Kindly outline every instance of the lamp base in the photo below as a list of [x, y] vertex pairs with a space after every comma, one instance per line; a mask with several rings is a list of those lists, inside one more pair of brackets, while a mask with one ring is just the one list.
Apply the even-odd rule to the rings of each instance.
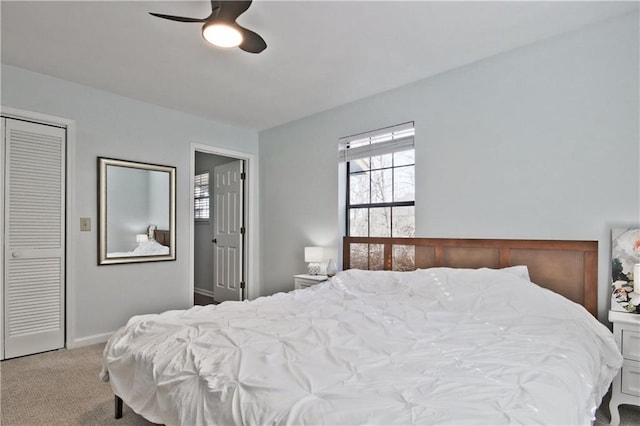
[[318, 275], [320, 272], [320, 265], [319, 263], [311, 262], [308, 266], [308, 274], [311, 275]]

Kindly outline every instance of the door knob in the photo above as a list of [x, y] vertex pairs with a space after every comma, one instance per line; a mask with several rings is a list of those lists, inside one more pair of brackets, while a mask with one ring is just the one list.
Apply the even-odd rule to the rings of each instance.
[[20, 252], [14, 251], [16, 252], [12, 252], [12, 257], [14, 258], [18, 258], [22, 257], [22, 253]]
[[213, 238], [215, 239], [212, 239], [212, 243], [217, 243], [217, 239]]

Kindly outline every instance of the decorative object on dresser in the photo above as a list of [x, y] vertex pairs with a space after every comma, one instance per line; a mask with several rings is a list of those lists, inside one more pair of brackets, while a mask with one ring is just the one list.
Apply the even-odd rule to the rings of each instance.
[[327, 264], [326, 272], [327, 276], [331, 277], [335, 275], [337, 272], [337, 267], [334, 260], [331, 258], [330, 258]]
[[294, 289], [302, 289], [307, 288], [320, 283], [327, 280], [329, 277], [325, 275], [318, 275], [301, 274], [297, 275], [294, 275]]
[[622, 368], [614, 379], [612, 386], [612, 394], [609, 406], [611, 414], [611, 425], [617, 426], [620, 421], [620, 417], [618, 407], [621, 404], [629, 404], [640, 406], [640, 315], [615, 311], [609, 311], [609, 319], [613, 324], [615, 340], [622, 354], [624, 359]]
[[640, 314], [640, 276], [640, 228], [613, 228], [611, 231], [611, 237], [612, 281], [611, 288], [612, 294], [611, 309], [615, 311], [621, 311], [636, 314]]
[[322, 247], [305, 247], [304, 254], [305, 262], [309, 263], [308, 267], [308, 271], [309, 275], [318, 275], [320, 272], [320, 264], [323, 260], [324, 253]]

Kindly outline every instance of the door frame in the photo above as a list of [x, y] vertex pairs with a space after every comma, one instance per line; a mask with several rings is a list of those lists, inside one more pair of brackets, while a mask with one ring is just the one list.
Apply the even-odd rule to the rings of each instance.
[[258, 201], [258, 189], [257, 185], [258, 165], [253, 154], [246, 153], [213, 146], [195, 143], [191, 143], [190, 151], [189, 198], [190, 207], [189, 212], [189, 300], [193, 301], [193, 297], [195, 285], [194, 266], [195, 221], [194, 216], [194, 197], [193, 193], [195, 170], [195, 156], [197, 152], [244, 160], [246, 177], [244, 191], [245, 239], [244, 247], [245, 255], [243, 260], [245, 272], [245, 298], [250, 300], [260, 296], [260, 285], [257, 279], [259, 275], [259, 265], [258, 248], [259, 226], [257, 213]]
[[[77, 235], [77, 231], [73, 224], [78, 223], [77, 213], [75, 209], [75, 180], [76, 124], [75, 120], [65, 118], [1, 105], [0, 114], [3, 117], [62, 127], [66, 129], [66, 186], [64, 195], [66, 199], [65, 208], [65, 286], [65, 348], [71, 348], [75, 339], [75, 275], [70, 260], [75, 258], [75, 242]], [[2, 277], [2, 284], [0, 294], [0, 359], [4, 359], [4, 243], [0, 249], [0, 254], [3, 260], [0, 264], [0, 277]], [[4, 218], [5, 205], [4, 190], [4, 176], [5, 146], [4, 135], [2, 135], [2, 142], [0, 146], [0, 162], [3, 166], [3, 173], [0, 173], [0, 203], [2, 207], [0, 214], [0, 240], [5, 241]]]

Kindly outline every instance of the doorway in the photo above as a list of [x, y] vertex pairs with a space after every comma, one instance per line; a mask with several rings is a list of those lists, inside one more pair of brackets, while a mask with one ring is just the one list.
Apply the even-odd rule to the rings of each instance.
[[192, 231], [191, 244], [193, 252], [192, 259], [192, 276], [194, 304], [219, 303], [228, 300], [242, 300], [251, 298], [254, 268], [251, 259], [254, 243], [254, 229], [251, 225], [253, 212], [250, 200], [252, 177], [253, 158], [251, 155], [200, 145], [192, 145]]

